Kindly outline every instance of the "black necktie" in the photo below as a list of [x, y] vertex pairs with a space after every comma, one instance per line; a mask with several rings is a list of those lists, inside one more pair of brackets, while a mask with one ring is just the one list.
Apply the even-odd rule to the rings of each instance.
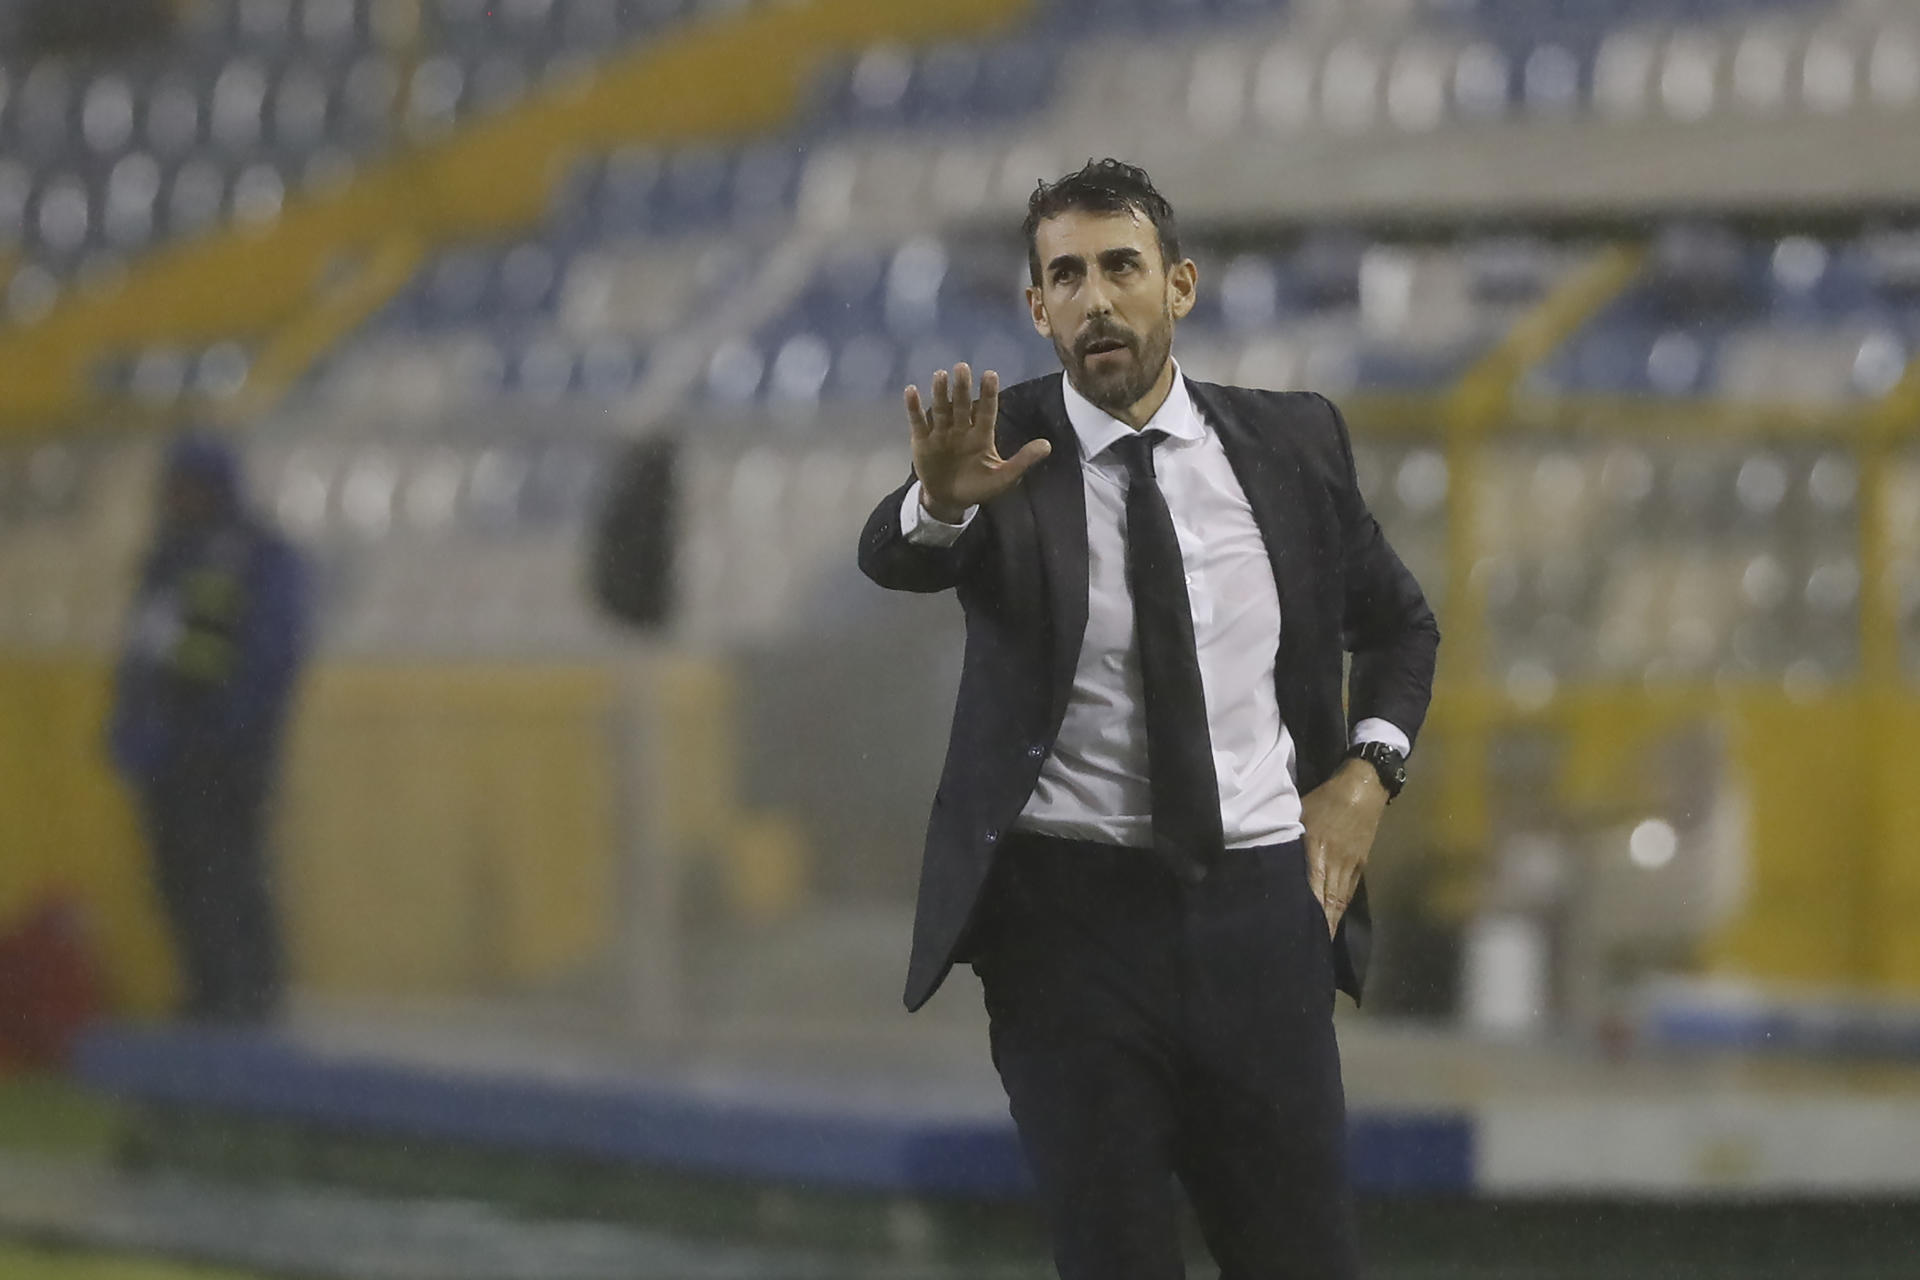
[[1128, 469], [1126, 568], [1133, 601], [1143, 681], [1154, 848], [1182, 876], [1196, 880], [1223, 844], [1220, 804], [1184, 566], [1173, 521], [1153, 468], [1153, 446], [1165, 436], [1157, 431], [1124, 438], [1110, 447]]

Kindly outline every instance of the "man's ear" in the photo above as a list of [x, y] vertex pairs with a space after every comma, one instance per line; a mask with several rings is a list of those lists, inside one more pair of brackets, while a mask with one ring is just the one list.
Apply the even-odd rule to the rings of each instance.
[[1169, 303], [1173, 316], [1177, 319], [1185, 318], [1194, 307], [1197, 295], [1197, 268], [1192, 259], [1184, 259], [1172, 267], [1168, 273]]
[[1026, 298], [1029, 304], [1032, 322], [1035, 329], [1040, 335], [1051, 340], [1052, 336], [1051, 325], [1046, 313], [1042, 289], [1036, 286], [1028, 286], [1025, 291]]

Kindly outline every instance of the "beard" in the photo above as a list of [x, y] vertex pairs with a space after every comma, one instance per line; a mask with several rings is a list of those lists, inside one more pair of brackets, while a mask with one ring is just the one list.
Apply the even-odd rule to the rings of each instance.
[[[1070, 345], [1056, 336], [1052, 343], [1072, 385], [1091, 403], [1116, 418], [1146, 395], [1158, 380], [1170, 357], [1173, 321], [1171, 310], [1166, 308], [1159, 323], [1144, 333], [1136, 333], [1112, 321], [1095, 320]], [[1088, 347], [1102, 341], [1122, 343], [1127, 356], [1091, 358]]]

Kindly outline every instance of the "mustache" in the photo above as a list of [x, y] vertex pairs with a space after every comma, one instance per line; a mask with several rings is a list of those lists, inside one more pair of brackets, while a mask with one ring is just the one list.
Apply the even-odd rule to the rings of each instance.
[[1137, 347], [1137, 335], [1113, 322], [1096, 320], [1090, 323], [1087, 329], [1075, 343], [1075, 352], [1083, 358], [1089, 354], [1089, 349], [1095, 342], [1110, 341], [1120, 342], [1130, 349]]

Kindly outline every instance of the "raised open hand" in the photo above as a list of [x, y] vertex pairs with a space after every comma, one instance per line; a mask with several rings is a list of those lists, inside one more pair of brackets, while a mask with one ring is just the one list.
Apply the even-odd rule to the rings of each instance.
[[1028, 442], [1010, 460], [999, 457], [995, 440], [999, 386], [997, 374], [989, 369], [981, 377], [978, 399], [973, 394], [972, 373], [967, 363], [957, 364], [950, 373], [942, 369], [933, 375], [930, 406], [923, 406], [918, 386], [907, 387], [905, 401], [912, 432], [913, 465], [923, 488], [923, 504], [933, 517], [956, 524], [970, 507], [989, 500], [1009, 490], [1031, 466], [1048, 456], [1052, 445], [1042, 438]]

